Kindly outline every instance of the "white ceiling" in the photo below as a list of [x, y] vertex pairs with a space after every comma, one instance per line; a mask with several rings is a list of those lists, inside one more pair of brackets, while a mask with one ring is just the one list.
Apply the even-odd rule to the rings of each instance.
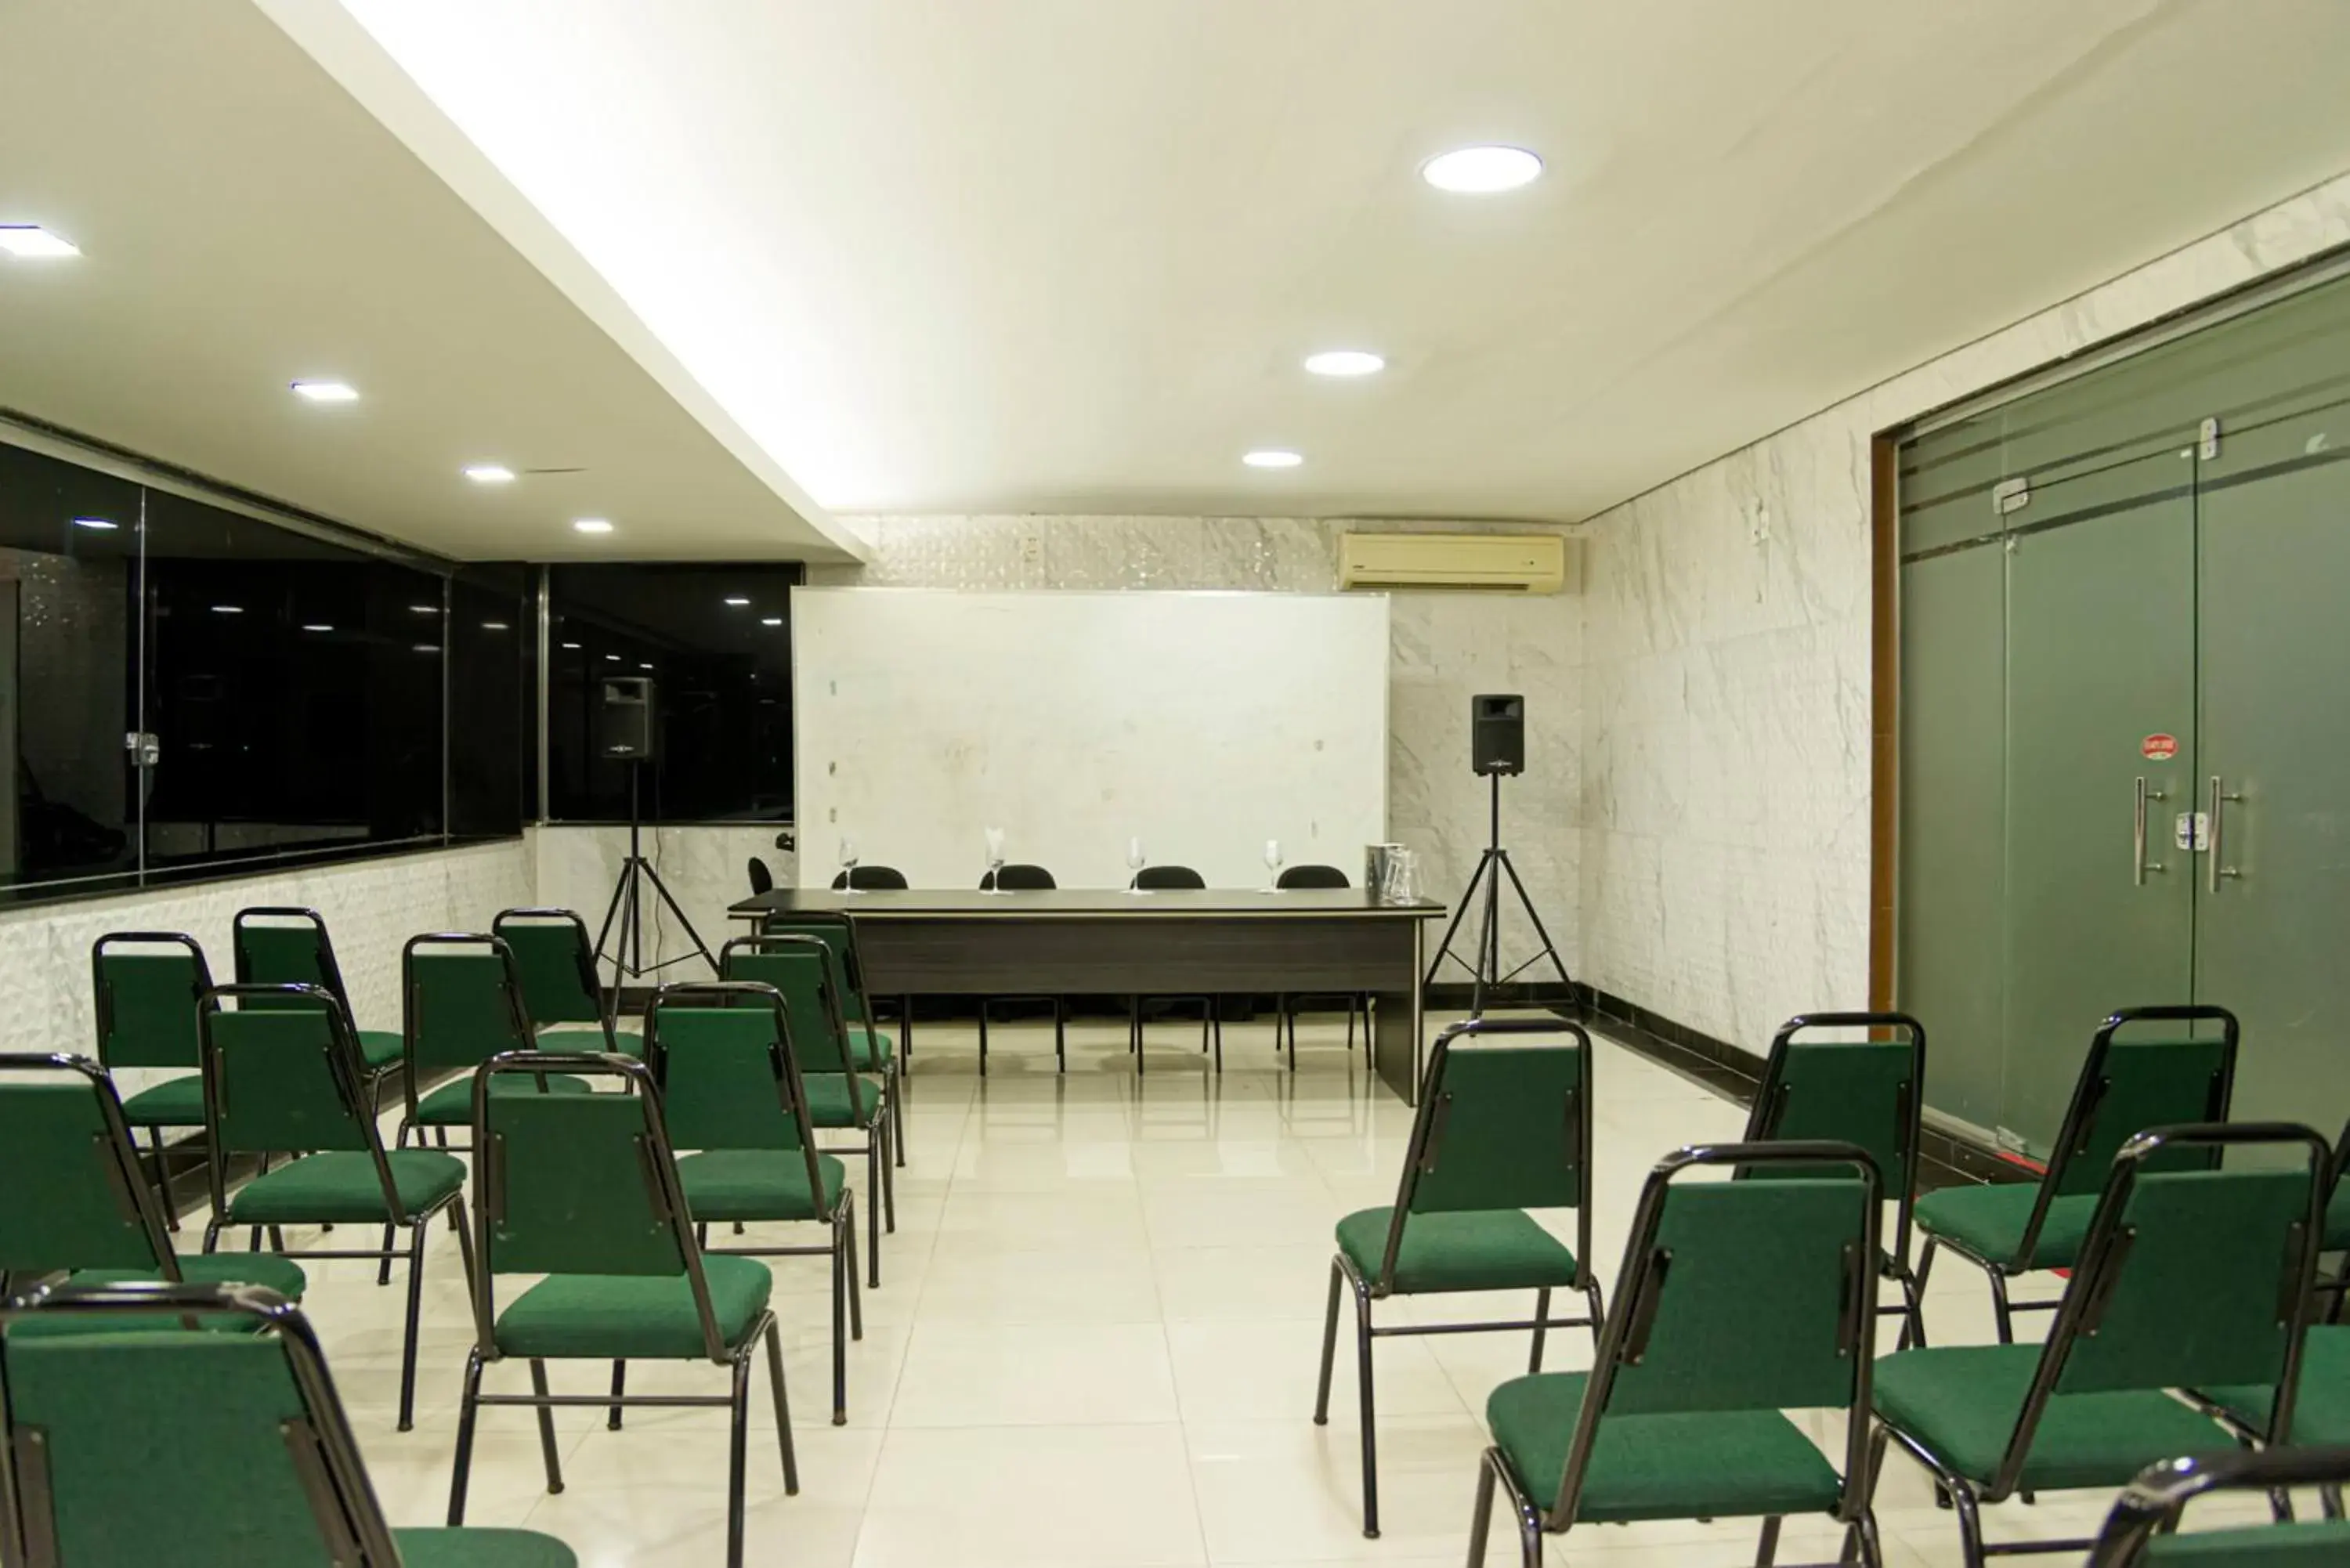
[[[1577, 518], [2350, 166], [2350, 4], [2311, 0], [258, 0], [444, 173], [478, 150], [773, 462], [833, 510], [1284, 513]], [[1445, 197], [1414, 177], [1430, 153], [1478, 139], [1524, 143], [1550, 161], [1544, 180], [1509, 197]], [[353, 16], [472, 143], [435, 148], [345, 37]], [[1336, 345], [1378, 348], [1393, 369], [1366, 383], [1316, 382], [1296, 368], [1305, 352]], [[1295, 445], [1308, 461], [1289, 473], [1243, 469], [1242, 451]]]
[[[624, 556], [835, 557], [858, 542], [805, 498], [768, 456], [716, 408], [591, 272], [545, 234], [527, 260], [500, 229], [528, 234], [528, 207], [508, 192], [506, 220], [496, 228], [247, 0], [7, 0], [0, 5], [0, 223], [40, 222], [82, 247], [78, 261], [0, 261], [0, 405], [312, 512], [464, 558]], [[570, 470], [494, 489], [468, 484], [459, 468], [476, 461]], [[348, 407], [312, 407], [286, 390], [297, 376], [346, 379], [363, 397]], [[593, 540], [568, 527], [578, 515], [608, 516], [617, 532]], [[474, 199], [494, 201], [498, 182], [487, 178]]]

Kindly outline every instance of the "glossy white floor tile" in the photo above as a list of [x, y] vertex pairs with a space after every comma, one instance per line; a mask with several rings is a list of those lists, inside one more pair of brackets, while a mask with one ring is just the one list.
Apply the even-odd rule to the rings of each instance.
[[[1350, 1305], [1343, 1312], [1329, 1426], [1310, 1422], [1335, 1222], [1348, 1210], [1390, 1201], [1412, 1116], [1343, 1049], [1343, 1029], [1307, 1027], [1295, 1076], [1277, 1066], [1268, 1024], [1228, 1026], [1221, 1078], [1177, 1024], [1152, 1031], [1149, 1076], [1136, 1079], [1118, 1023], [1074, 1026], [1067, 1075], [1055, 1075], [1048, 1028], [995, 1030], [987, 1080], [977, 1077], [970, 1030], [932, 1024], [918, 1031], [895, 1233], [883, 1238], [883, 1286], [864, 1295], [867, 1334], [850, 1351], [850, 1424], [830, 1427], [828, 1269], [821, 1258], [773, 1260], [803, 1493], [785, 1498], [763, 1366], [754, 1383], [748, 1469], [750, 1562], [853, 1568], [920, 1564], [1457, 1564], [1463, 1560], [1487, 1394], [1526, 1365], [1523, 1334], [1384, 1339], [1377, 1345], [1384, 1537], [1362, 1538]], [[484, 1410], [473, 1465], [470, 1521], [537, 1527], [565, 1538], [589, 1565], [714, 1565], [723, 1561], [727, 1432], [723, 1409], [634, 1410], [616, 1434], [595, 1408], [561, 1411], [556, 1427], [567, 1490], [548, 1496], [529, 1411]], [[443, 1230], [430, 1245], [415, 1431], [394, 1431], [404, 1273], [380, 1290], [362, 1263], [317, 1264], [309, 1304], [387, 1509], [398, 1524], [439, 1523], [444, 1511], [469, 1316], [454, 1242]], [[1619, 1047], [1604, 1044], [1596, 1064], [1595, 1262], [1612, 1282], [1641, 1179], [1672, 1147], [1736, 1135], [1744, 1114], [1701, 1087]], [[1688, 1568], [1752, 1561], [1752, 1523], [1586, 1528], [1544, 1544], [1550, 1562]], [[1914, 1467], [1892, 1459], [1881, 1498], [1888, 1563], [1901, 1568], [1956, 1563], [1956, 1530]], [[1988, 1341], [1991, 1316], [1981, 1274], [1945, 1260], [1931, 1284], [1929, 1318], [1939, 1343]], [[2095, 1524], [2107, 1499], [2085, 1495], [1991, 1511], [1995, 1535], [2046, 1535]], [[1526, 1314], [1530, 1296], [1381, 1303], [1382, 1323]], [[631, 1368], [632, 1389], [722, 1392], [722, 1370], [685, 1364]], [[1834, 1557], [1833, 1531], [1791, 1521], [1783, 1559]], [[1573, 1328], [1552, 1334], [1547, 1366], [1586, 1367], [1590, 1334]], [[601, 1366], [556, 1366], [558, 1389], [600, 1391]], [[1498, 1518], [1490, 1562], [1516, 1563], [1515, 1540]], [[794, 1241], [784, 1230], [753, 1227], [750, 1241]], [[526, 1386], [521, 1368], [499, 1368], [503, 1386]]]

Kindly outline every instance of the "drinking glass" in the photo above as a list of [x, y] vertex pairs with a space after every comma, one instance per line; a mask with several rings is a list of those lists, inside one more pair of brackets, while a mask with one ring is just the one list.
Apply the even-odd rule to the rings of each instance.
[[998, 880], [1004, 860], [1003, 847], [1005, 832], [1000, 827], [989, 827], [984, 830], [987, 864], [987, 890], [991, 893], [1002, 893]]
[[1134, 885], [1133, 877], [1137, 877], [1147, 863], [1142, 839], [1139, 837], [1129, 838], [1127, 853], [1127, 863], [1131, 872], [1129, 892], [1141, 893], [1147, 890]]
[[1269, 873], [1267, 885], [1264, 890], [1268, 894], [1279, 891], [1278, 874], [1284, 859], [1278, 839], [1267, 839], [1263, 848], [1263, 860]]
[[855, 845], [849, 837], [844, 836], [839, 839], [838, 858], [844, 880], [844, 891], [852, 894], [858, 892], [854, 873], [859, 860]]

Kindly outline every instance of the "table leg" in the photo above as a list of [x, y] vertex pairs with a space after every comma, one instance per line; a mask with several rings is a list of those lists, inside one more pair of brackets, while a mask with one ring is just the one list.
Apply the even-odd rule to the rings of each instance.
[[1415, 921], [1413, 948], [1409, 971], [1396, 975], [1386, 989], [1374, 992], [1369, 1052], [1378, 1077], [1408, 1104], [1416, 1104], [1424, 1033], [1421, 984], [1424, 936], [1423, 922]]

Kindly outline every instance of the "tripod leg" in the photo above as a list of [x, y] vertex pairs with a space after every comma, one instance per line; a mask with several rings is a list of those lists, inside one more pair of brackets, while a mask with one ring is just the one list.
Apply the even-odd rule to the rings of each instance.
[[[608, 956], [607, 948], [622, 908], [622, 901], [629, 888], [630, 880], [625, 866], [621, 877], [617, 882], [599, 927], [593, 952], [596, 959], [602, 960], [608, 956], [615, 964], [615, 991], [619, 979], [619, 962], [625, 949], [614, 946]], [[625, 941], [625, 928], [622, 935]]]
[[706, 943], [700, 937], [690, 919], [669, 890], [654, 867], [640, 861], [643, 877], [650, 881], [662, 903], [674, 914], [695, 950], [715, 975], [718, 971], [718, 965]]
[[1482, 1016], [1486, 1007], [1488, 987], [1499, 984], [1501, 868], [1507, 864], [1501, 849], [1489, 848], [1480, 868], [1484, 872], [1485, 901], [1482, 919], [1479, 963], [1472, 995], [1472, 1016]]
[[1571, 986], [1572, 981], [1553, 941], [1549, 938], [1534, 903], [1509, 859], [1506, 851], [1502, 851], [1498, 857], [1502, 869], [1508, 875], [1521, 905], [1533, 926], [1544, 950], [1552, 962], [1563, 983]]
[[1475, 901], [1481, 881], [1487, 873], [1487, 859], [1482, 857], [1479, 866], [1463, 892], [1448, 924], [1445, 934], [1422, 981], [1423, 985], [1433, 984], [1448, 956], [1457, 962], [1467, 963], [1451, 951], [1469, 909]]

